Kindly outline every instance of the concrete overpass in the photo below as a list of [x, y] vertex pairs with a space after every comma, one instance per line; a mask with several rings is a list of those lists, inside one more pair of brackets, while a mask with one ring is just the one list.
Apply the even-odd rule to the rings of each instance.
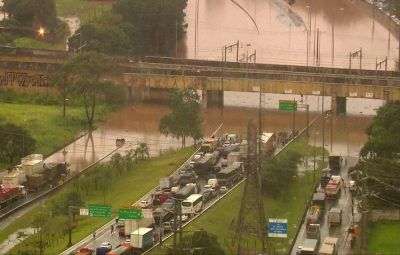
[[[282, 65], [234, 63], [230, 62], [224, 63], [217, 61], [195, 60], [153, 57], [146, 57], [139, 60], [127, 57], [111, 57], [120, 65], [124, 73], [119, 77], [108, 77], [126, 86], [128, 97], [146, 99], [159, 99], [160, 95], [164, 96], [169, 89], [192, 87], [196, 89], [202, 90], [205, 105], [223, 103], [223, 91], [230, 91], [268, 93], [310, 95], [332, 96], [332, 108], [334, 112], [346, 112], [346, 97], [352, 97], [391, 100], [400, 100], [400, 73], [392, 71], [362, 70]], [[50, 84], [49, 75], [71, 56], [67, 52], [4, 47], [0, 47], [0, 87], [13, 87], [20, 91], [47, 90], [52, 89]]]

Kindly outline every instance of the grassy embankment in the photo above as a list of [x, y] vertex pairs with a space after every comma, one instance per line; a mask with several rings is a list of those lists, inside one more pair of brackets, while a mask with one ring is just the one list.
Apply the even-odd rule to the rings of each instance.
[[400, 247], [398, 239], [400, 235], [400, 221], [389, 221], [384, 220], [368, 224], [368, 254], [380, 254], [384, 255], [399, 254], [399, 249]]
[[[67, 141], [71, 141], [82, 131], [86, 129], [86, 119], [83, 107], [76, 107], [68, 106], [65, 119], [62, 115], [62, 106], [50, 106], [31, 104], [12, 104], [0, 102], [0, 125], [11, 123], [23, 127], [28, 130], [31, 135], [36, 141], [36, 153], [48, 154], [58, 148], [65, 143], [64, 138], [65, 133], [67, 137]], [[104, 121], [107, 113], [105, 106], [99, 106], [96, 110], [96, 122]], [[4, 166], [6, 162], [0, 163], [0, 166]], [[14, 163], [18, 163], [19, 159], [16, 158]]]
[[[107, 190], [105, 197], [105, 203], [113, 206], [113, 212], [115, 216], [118, 208], [128, 205], [137, 200], [152, 188], [157, 185], [159, 177], [167, 175], [171, 173], [187, 159], [194, 151], [193, 146], [179, 151], [167, 153], [159, 157], [146, 160], [134, 165], [132, 169], [119, 178], [114, 178], [108, 185], [113, 188]], [[74, 243], [86, 236], [111, 219], [93, 218], [81, 216], [72, 233]], [[4, 241], [8, 235], [22, 228], [32, 226], [33, 222], [34, 214], [39, 215], [40, 211], [38, 206], [13, 223], [0, 233], [0, 242]], [[52, 203], [60, 199], [68, 193], [76, 189], [77, 180], [67, 184], [63, 189], [52, 196], [49, 200], [44, 203], [45, 208], [50, 208]], [[66, 234], [56, 239], [50, 247], [46, 248], [45, 253], [50, 255], [59, 253], [64, 250], [69, 236]], [[93, 192], [85, 193], [82, 189], [81, 193], [86, 204], [97, 203], [103, 204], [104, 192]], [[32, 236], [12, 249], [8, 254], [16, 254], [27, 249], [27, 247], [32, 247], [32, 243], [36, 241], [38, 237]], [[50, 225], [58, 225], [65, 224], [67, 218], [65, 215], [61, 217], [52, 217], [48, 219]], [[84, 175], [79, 182], [83, 182]]]
[[[272, 246], [276, 251], [287, 254], [291, 241], [294, 237], [301, 221], [302, 216], [306, 208], [306, 199], [310, 196], [313, 189], [313, 171], [307, 171], [306, 175], [302, 176], [298, 176], [294, 178], [292, 183], [282, 188], [286, 190], [283, 196], [274, 199], [268, 195], [264, 195], [263, 199], [265, 211], [265, 218], [286, 218], [288, 221], [288, 239], [283, 239], [279, 238], [275, 239], [269, 238], [272, 242]], [[190, 224], [185, 230], [203, 229], [217, 237], [218, 241], [227, 254], [232, 254], [232, 248], [227, 244], [230, 244], [234, 235], [234, 228], [238, 218], [244, 185], [242, 184], [209, 210]], [[302, 155], [313, 155], [313, 147], [308, 145], [305, 139], [299, 139], [288, 147], [283, 151], [293, 150], [298, 152]], [[318, 171], [316, 171], [316, 180], [318, 181], [320, 177], [320, 171], [322, 168], [322, 162], [318, 162]], [[250, 249], [254, 247], [254, 239], [248, 237], [248, 242]], [[322, 148], [317, 148], [316, 153], [317, 157], [322, 155]], [[155, 255], [161, 252], [159, 248], [150, 253]], [[167, 242], [171, 245], [171, 239]]]

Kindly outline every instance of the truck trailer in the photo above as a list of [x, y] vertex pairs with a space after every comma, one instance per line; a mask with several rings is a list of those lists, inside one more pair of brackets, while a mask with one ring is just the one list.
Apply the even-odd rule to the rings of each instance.
[[140, 228], [137, 230], [132, 232], [130, 240], [131, 244], [133, 247], [135, 254], [139, 254], [142, 253], [148, 249], [153, 246], [153, 229], [151, 228]]

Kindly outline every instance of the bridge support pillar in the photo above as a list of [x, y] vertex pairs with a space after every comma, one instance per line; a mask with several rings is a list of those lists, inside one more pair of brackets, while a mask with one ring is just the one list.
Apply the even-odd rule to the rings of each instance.
[[346, 112], [346, 102], [347, 98], [346, 97], [332, 96], [331, 105], [332, 113], [335, 114], [345, 114]]
[[131, 92], [128, 87], [128, 98], [132, 97], [135, 101], [141, 101], [159, 103], [163, 103], [167, 102], [169, 91], [169, 89], [165, 89], [153, 88], [141, 87], [143, 88], [135, 88], [132, 96], [132, 92]]
[[223, 104], [223, 91], [216, 91], [206, 90], [202, 90], [202, 104], [203, 108], [206, 108], [212, 106], [222, 106]]

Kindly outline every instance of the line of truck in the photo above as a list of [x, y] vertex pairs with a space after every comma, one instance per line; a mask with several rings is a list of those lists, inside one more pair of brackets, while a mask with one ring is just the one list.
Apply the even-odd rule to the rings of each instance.
[[6, 172], [1, 178], [0, 193], [0, 210], [10, 205], [23, 198], [30, 193], [34, 193], [46, 187], [52, 188], [52, 187], [63, 184], [69, 173], [70, 172], [68, 163], [64, 162], [58, 162], [44, 163], [42, 154], [31, 154], [21, 159], [21, 164]]
[[[339, 174], [341, 169], [342, 161], [342, 156], [334, 155], [329, 157], [329, 164], [328, 168], [324, 169], [321, 178], [319, 187], [314, 192], [310, 206], [306, 213], [305, 220], [305, 225], [306, 237], [302, 245], [297, 247], [297, 255], [336, 255], [338, 252], [338, 237], [326, 236], [320, 246], [321, 233], [320, 226], [321, 228], [322, 219], [326, 206], [327, 200], [334, 201], [340, 197], [342, 185], [343, 181]], [[342, 209], [338, 207], [332, 207], [328, 212], [328, 220], [329, 228], [339, 226], [342, 222]]]

